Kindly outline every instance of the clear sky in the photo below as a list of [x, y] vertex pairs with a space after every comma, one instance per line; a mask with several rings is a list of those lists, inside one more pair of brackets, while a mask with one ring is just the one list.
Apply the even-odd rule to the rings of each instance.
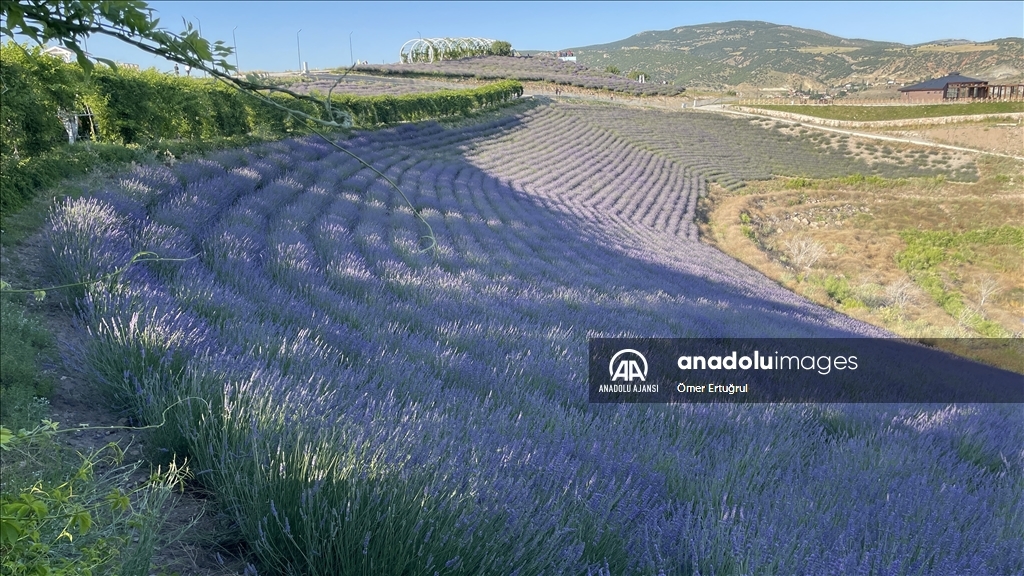
[[[1024, 37], [1024, 1], [984, 2], [915, 1], [911, 2], [841, 2], [825, 1], [769, 2], [392, 2], [150, 1], [163, 27], [175, 32], [183, 30], [183, 17], [202, 29], [203, 37], [237, 45], [239, 66], [244, 70], [284, 71], [298, 69], [300, 56], [312, 68], [347, 65], [354, 59], [380, 63], [397, 61], [402, 43], [417, 37], [472, 36], [506, 40], [519, 50], [551, 50], [617, 41], [643, 31], [735, 20], [757, 20], [818, 30], [841, 37], [914, 44], [954, 38], [981, 42], [1010, 36]], [[166, 70], [171, 66], [165, 61], [107, 39], [96, 37], [88, 41], [88, 51], [94, 55]]]

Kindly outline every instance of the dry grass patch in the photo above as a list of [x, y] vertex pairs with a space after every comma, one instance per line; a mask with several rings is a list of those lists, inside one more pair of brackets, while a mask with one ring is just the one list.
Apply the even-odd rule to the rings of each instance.
[[924, 125], [879, 131], [889, 135], [929, 140], [933, 142], [1019, 156], [1024, 156], [1024, 125], [1017, 119], [994, 119], [980, 122], [962, 123], [939, 125]]
[[852, 46], [839, 47], [833, 46], [810, 46], [806, 47], [800, 47], [796, 49], [796, 52], [818, 54], [830, 54], [852, 52], [860, 49], [860, 47]]
[[933, 52], [956, 53], [967, 53], [998, 50], [998, 46], [991, 44], [967, 44], [951, 45], [931, 44], [922, 46], [915, 48], [919, 52]]
[[980, 181], [973, 183], [952, 183], [940, 178], [887, 180], [879, 178], [852, 177], [826, 180], [782, 178], [750, 184], [735, 193], [713, 185], [700, 207], [702, 238], [798, 293], [817, 302], [906, 337], [937, 338], [1021, 335], [1024, 312], [1024, 195], [1019, 184], [1024, 178], [1024, 163], [992, 157], [979, 159]]

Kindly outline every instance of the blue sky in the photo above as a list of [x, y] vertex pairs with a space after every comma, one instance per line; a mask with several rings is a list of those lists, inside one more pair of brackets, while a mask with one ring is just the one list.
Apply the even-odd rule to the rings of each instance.
[[[165, 28], [175, 32], [182, 30], [182, 17], [201, 27], [204, 38], [237, 44], [239, 66], [244, 70], [279, 71], [298, 68], [299, 56], [313, 68], [348, 65], [352, 58], [377, 63], [396, 61], [403, 42], [417, 37], [474, 36], [506, 40], [519, 50], [553, 50], [619, 40], [643, 31], [734, 20], [757, 20], [819, 30], [836, 36], [913, 44], [954, 37], [980, 42], [1009, 36], [1024, 37], [1024, 1], [989, 2], [809, 2], [393, 2], [187, 2], [150, 2]], [[87, 42], [89, 51], [99, 56], [165, 70], [171, 66], [167, 62], [105, 38], [95, 37]]]

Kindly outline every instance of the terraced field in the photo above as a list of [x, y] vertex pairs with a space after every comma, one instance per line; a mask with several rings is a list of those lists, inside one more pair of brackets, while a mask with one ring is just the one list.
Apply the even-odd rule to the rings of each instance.
[[[50, 236], [58, 279], [98, 278], [143, 250], [186, 260], [153, 262], [128, 269], [119, 283], [89, 288], [79, 308], [93, 336], [80, 361], [125, 409], [155, 422], [167, 407], [175, 429], [163, 439], [169, 449], [189, 455], [257, 558], [260, 574], [1012, 574], [1024, 571], [1022, 499], [1024, 430], [1017, 405], [755, 405], [598, 406], [587, 404], [587, 337], [605, 336], [737, 336], [812, 337], [882, 334], [879, 330], [808, 303], [696, 239], [693, 211], [710, 178], [731, 186], [775, 172], [837, 174], [931, 169], [867, 164], [839, 152], [827, 154], [750, 121], [707, 115], [540, 103], [494, 119], [452, 127], [427, 122], [354, 135], [340, 142], [395, 181], [419, 212], [361, 163], [315, 139], [287, 141], [165, 168], [141, 167], [88, 198], [64, 203], [54, 213]], [[423, 251], [431, 234], [437, 250]]]
[[593, 89], [598, 89], [637, 95], [661, 95], [674, 96], [685, 92], [685, 87], [656, 83], [642, 83], [613, 73], [550, 57], [539, 56], [530, 57], [478, 56], [453, 60], [436, 61], [431, 63], [369, 64], [357, 66], [356, 71], [373, 74], [475, 78], [480, 79], [513, 79], [523, 81], [542, 81]]

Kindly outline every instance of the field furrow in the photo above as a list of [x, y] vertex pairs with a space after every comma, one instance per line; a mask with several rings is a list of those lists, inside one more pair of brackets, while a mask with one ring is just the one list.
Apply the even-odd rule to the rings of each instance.
[[[590, 405], [587, 400], [587, 338], [600, 336], [727, 337], [813, 337], [883, 335], [882, 331], [811, 304], [695, 239], [694, 209], [709, 180], [736, 181], [761, 175], [763, 167], [715, 129], [768, 131], [751, 123], [601, 106], [553, 105], [454, 129], [427, 122], [354, 135], [340, 142], [399, 184], [414, 206], [359, 162], [313, 139], [286, 141], [167, 168], [140, 167], [92, 198], [67, 202], [56, 210], [49, 235], [63, 276], [97, 277], [140, 249], [195, 260], [153, 263], [129, 269], [121, 288], [90, 287], [81, 310], [96, 338], [84, 355], [96, 378], [124, 407], [149, 419], [178, 398], [199, 398], [178, 421], [180, 438], [261, 563], [279, 573], [621, 574], [946, 573], [1007, 574], [1024, 569], [1019, 548], [1023, 433], [1013, 410], [996, 407], [749, 405]], [[976, 452], [1010, 462], [990, 476], [953, 447], [969, 441]], [[428, 231], [416, 213], [430, 223], [437, 250], [424, 251]], [[818, 158], [831, 171], [849, 167]]]

